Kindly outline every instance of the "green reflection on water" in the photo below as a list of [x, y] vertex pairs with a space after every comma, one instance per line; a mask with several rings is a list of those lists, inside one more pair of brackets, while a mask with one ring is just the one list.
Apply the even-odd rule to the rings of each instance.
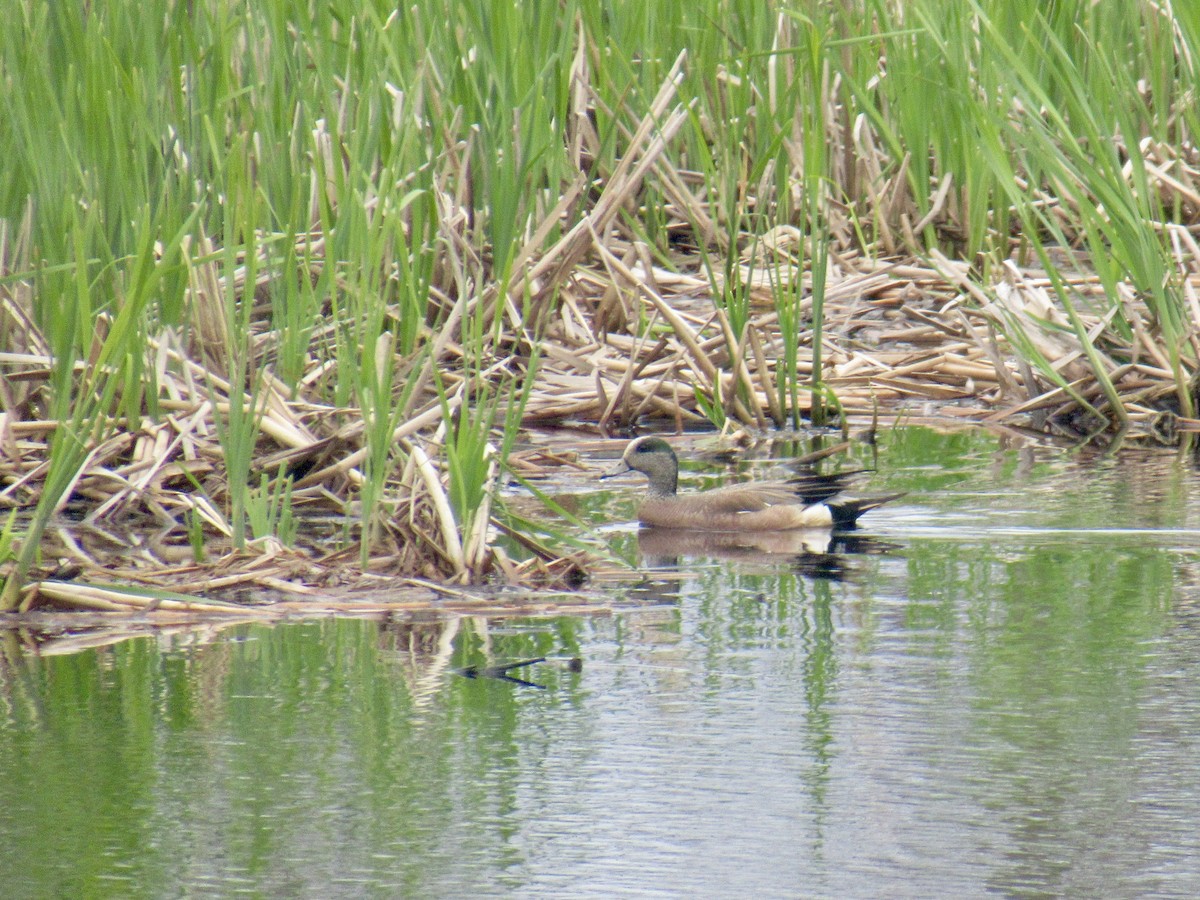
[[[143, 638], [77, 654], [40, 658], [9, 652], [5, 678], [6, 720], [0, 730], [2, 841], [0, 865], [7, 886], [26, 885], [36, 895], [172, 894], [184, 883], [228, 890], [240, 884], [265, 884], [278, 891], [356, 881], [398, 885], [408, 865], [418, 874], [448, 839], [492, 800], [476, 796], [467, 773], [478, 767], [470, 759], [500, 759], [520, 753], [512, 732], [525, 696], [504, 683], [458, 678], [450, 670], [461, 663], [478, 661], [481, 637], [467, 621], [449, 626], [383, 628], [373, 621], [331, 620], [283, 627], [238, 627], [201, 644], [190, 636], [164, 642]], [[494, 650], [522, 657], [572, 649], [576, 622], [564, 620], [555, 626], [488, 638]], [[555, 689], [533, 701], [552, 706], [571, 702], [573, 674], [543, 665], [535, 677]], [[374, 853], [382, 860], [378, 871], [358, 871]], [[448, 629], [455, 630], [446, 656], [436, 652]], [[510, 812], [501, 806], [491, 813], [501, 819]]]

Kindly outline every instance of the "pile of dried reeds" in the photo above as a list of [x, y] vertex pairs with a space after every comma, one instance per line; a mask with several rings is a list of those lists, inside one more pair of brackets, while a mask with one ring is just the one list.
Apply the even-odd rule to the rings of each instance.
[[[1049, 280], [1041, 271], [1005, 264], [1004, 279], [986, 293], [968, 274], [968, 264], [940, 257], [934, 262], [880, 262], [849, 251], [838, 257], [825, 287], [823, 384], [833, 393], [845, 420], [884, 417], [913, 424], [953, 421], [1019, 424], [1077, 439], [1114, 429], [1120, 420], [1087, 363], [1081, 341], [1070, 332], [1049, 295]], [[766, 299], [757, 304], [741, 334], [733, 335], [721, 311], [710, 301], [712, 287], [704, 276], [654, 268], [617, 269], [583, 268], [565, 292], [562, 319], [551, 328], [526, 418], [534, 423], [568, 419], [594, 421], [604, 428], [627, 428], [655, 418], [681, 427], [707, 421], [696, 394], [735, 399], [724, 411], [742, 425], [766, 429], [786, 423], [776, 387], [782, 340], [778, 315]], [[1082, 315], [1087, 331], [1104, 338], [1095, 349], [1116, 387], [1129, 435], [1174, 444], [1180, 432], [1200, 429], [1197, 419], [1180, 417], [1175, 372], [1155, 334], [1147, 308], [1128, 292], [1121, 296], [1122, 313], [1133, 326], [1132, 340], [1124, 341], [1107, 329], [1105, 315]], [[1067, 384], [1058, 385], [1013, 348], [1005, 334], [1015, 320], [1025, 325], [1037, 348]], [[1081, 275], [1069, 280], [1071, 290], [1084, 299], [1103, 293], [1096, 276]], [[800, 374], [812, 384], [811, 327], [801, 337]], [[1188, 292], [1200, 287], [1200, 275], [1187, 276]]]

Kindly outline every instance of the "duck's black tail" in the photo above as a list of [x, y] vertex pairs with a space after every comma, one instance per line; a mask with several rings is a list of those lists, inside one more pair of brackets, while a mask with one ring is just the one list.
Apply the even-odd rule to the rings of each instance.
[[865, 513], [895, 499], [905, 496], [904, 492], [860, 498], [837, 498], [827, 501], [833, 520], [833, 527], [837, 529], [852, 529], [856, 527], [857, 520]]

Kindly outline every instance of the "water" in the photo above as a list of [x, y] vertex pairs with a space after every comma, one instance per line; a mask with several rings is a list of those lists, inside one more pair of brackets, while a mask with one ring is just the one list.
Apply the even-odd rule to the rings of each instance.
[[[0, 657], [0, 873], [7, 896], [753, 896], [757, 897], [1200, 896], [1200, 572], [1200, 484], [1190, 462], [1160, 451], [1099, 458], [977, 434], [940, 435], [913, 429], [883, 438], [872, 489], [911, 491], [907, 498], [868, 515], [858, 553], [654, 546], [645, 578], [618, 591], [640, 607], [611, 616], [519, 620], [319, 621], [272, 627], [246, 625], [132, 640], [64, 656], [37, 656], [11, 631]], [[638, 532], [627, 525], [639, 492], [632, 479], [600, 495], [584, 480], [563, 485], [561, 500], [602, 531], [619, 553], [638, 553]], [[456, 667], [541, 657], [551, 660], [513, 672], [545, 689], [453, 674]], [[698, 463], [684, 478], [689, 487], [706, 480]], [[771, 474], [769, 460], [732, 468]]]

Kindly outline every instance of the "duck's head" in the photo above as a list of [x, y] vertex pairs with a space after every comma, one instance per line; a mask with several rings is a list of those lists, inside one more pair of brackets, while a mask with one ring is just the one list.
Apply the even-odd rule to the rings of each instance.
[[631, 471], [643, 472], [650, 480], [650, 494], [671, 496], [677, 492], [678, 460], [671, 446], [662, 438], [654, 436], [645, 436], [634, 440], [626, 448], [620, 461], [600, 477], [607, 478]]

